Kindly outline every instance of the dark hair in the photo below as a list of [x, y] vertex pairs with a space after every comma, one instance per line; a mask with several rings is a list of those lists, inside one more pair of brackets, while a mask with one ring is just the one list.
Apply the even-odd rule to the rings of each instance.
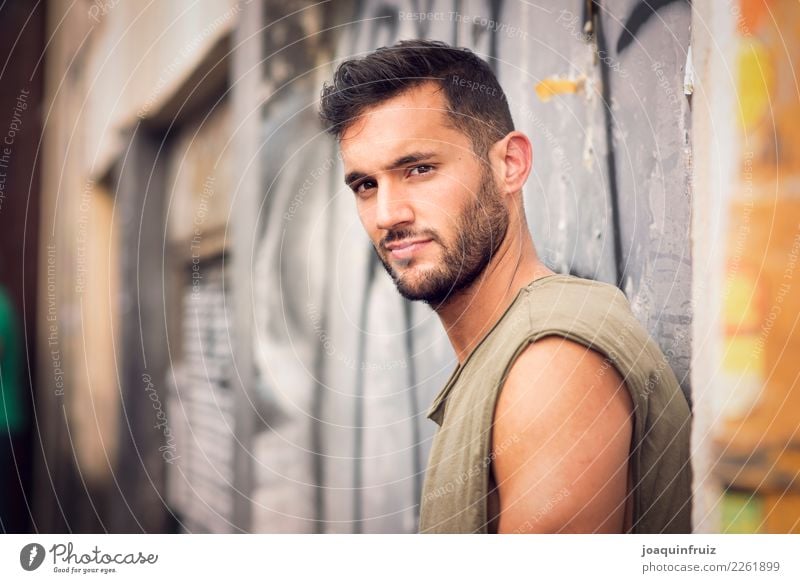
[[325, 83], [322, 90], [320, 116], [327, 132], [340, 139], [342, 134], [366, 108], [371, 107], [427, 82], [436, 82], [443, 89], [448, 105], [448, 116], [453, 125], [471, 139], [475, 153], [484, 158], [491, 145], [515, 129], [505, 95], [488, 63], [466, 48], [454, 47], [440, 41], [420, 40], [406, 40], [389, 47], [382, 47], [363, 57], [345, 61], [336, 69], [332, 84]]

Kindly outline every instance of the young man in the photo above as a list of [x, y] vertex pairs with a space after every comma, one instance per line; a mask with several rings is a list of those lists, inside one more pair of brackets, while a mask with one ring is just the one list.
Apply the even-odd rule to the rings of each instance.
[[321, 119], [339, 142], [347, 184], [354, 194], [360, 219], [381, 261], [405, 298], [427, 302], [440, 318], [460, 364], [433, 404], [428, 416], [440, 426], [433, 443], [421, 503], [421, 532], [689, 532], [691, 471], [689, 461], [690, 409], [663, 354], [635, 319], [623, 294], [613, 286], [551, 272], [538, 258], [524, 215], [522, 189], [532, 167], [531, 143], [523, 133], [515, 130], [505, 96], [488, 64], [469, 51], [434, 41], [405, 41], [342, 64], [322, 93]]

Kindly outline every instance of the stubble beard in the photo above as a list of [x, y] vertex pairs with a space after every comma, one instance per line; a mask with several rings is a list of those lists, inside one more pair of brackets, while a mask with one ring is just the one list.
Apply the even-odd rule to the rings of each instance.
[[[456, 240], [449, 245], [435, 232], [430, 230], [416, 231], [405, 229], [398, 229], [387, 234], [381, 244], [382, 250], [385, 243], [408, 238], [424, 236], [442, 248], [441, 258], [438, 265], [421, 273], [413, 268], [413, 259], [407, 268], [400, 272], [394, 269], [379, 250], [375, 250], [382, 264], [393, 280], [400, 294], [408, 300], [425, 302], [435, 309], [445, 304], [460, 292], [472, 286], [488, 265], [505, 237], [509, 222], [509, 214], [490, 173], [484, 169], [477, 196], [471, 198], [456, 221]], [[416, 272], [411, 276], [409, 270]]]

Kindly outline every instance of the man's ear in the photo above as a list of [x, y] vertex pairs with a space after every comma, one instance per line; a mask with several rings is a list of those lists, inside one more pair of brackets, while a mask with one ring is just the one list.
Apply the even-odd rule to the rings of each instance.
[[532, 145], [529, 139], [524, 133], [515, 130], [509, 133], [491, 147], [490, 156], [494, 166], [497, 183], [503, 193], [509, 194], [516, 193], [522, 189], [532, 169]]

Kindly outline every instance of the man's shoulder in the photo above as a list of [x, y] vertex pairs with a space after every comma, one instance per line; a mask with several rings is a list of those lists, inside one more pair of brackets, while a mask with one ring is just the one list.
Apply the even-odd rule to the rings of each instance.
[[634, 406], [629, 390], [621, 373], [607, 357], [595, 350], [566, 337], [550, 335], [530, 344], [515, 359], [502, 386], [498, 400], [495, 420], [496, 436], [513, 435], [528, 428], [535, 429], [543, 439], [554, 432], [560, 432], [560, 437], [568, 440], [592, 426], [602, 433], [610, 428], [616, 431], [628, 425]]
[[627, 305], [627, 299], [621, 290], [612, 284], [596, 280], [589, 279], [567, 274], [555, 274], [554, 276], [535, 280], [527, 287], [527, 297], [533, 298], [545, 296], [552, 300], [572, 300], [576, 298], [583, 298], [596, 301], [620, 301]]
[[[618, 288], [610, 284], [572, 276], [557, 276], [530, 288], [527, 303], [531, 315], [528, 342], [508, 365], [502, 391], [521, 405], [526, 401], [534, 404], [543, 400], [554, 399], [567, 406], [586, 399], [619, 400], [626, 410], [630, 404], [624, 381], [626, 370], [617, 363], [620, 350], [632, 351], [634, 344], [645, 342], [648, 337], [632, 314], [628, 300]], [[635, 343], [626, 337], [629, 332], [636, 338]]]
[[565, 335], [549, 334], [527, 345], [518, 355], [510, 365], [506, 384], [530, 385], [530, 379], [537, 378], [544, 386], [551, 387], [554, 392], [562, 391], [571, 387], [586, 387], [588, 381], [592, 388], [606, 385], [616, 387], [620, 378], [612, 363], [605, 355], [582, 342], [577, 341]]
[[534, 281], [526, 290], [520, 309], [525, 313], [532, 332], [551, 329], [584, 334], [595, 331], [622, 328], [634, 330], [640, 335], [642, 330], [631, 309], [631, 304], [621, 290], [611, 284], [569, 275], [558, 275], [538, 282]]

